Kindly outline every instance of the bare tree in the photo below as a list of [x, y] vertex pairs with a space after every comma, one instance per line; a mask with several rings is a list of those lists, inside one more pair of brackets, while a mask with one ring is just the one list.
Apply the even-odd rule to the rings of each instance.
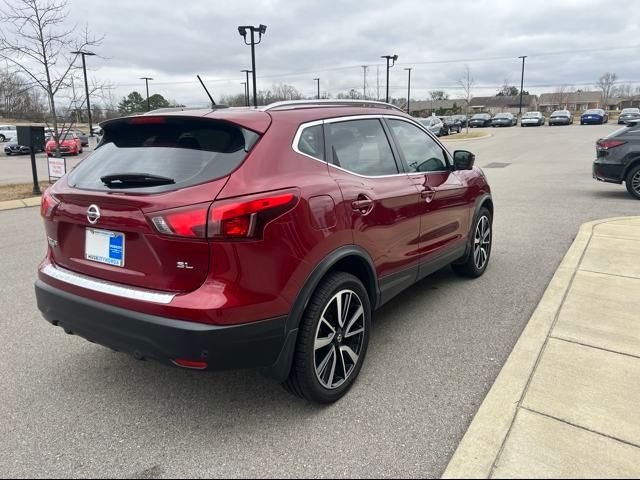
[[626, 84], [615, 87], [613, 90], [613, 95], [620, 97], [628, 98], [633, 96], [633, 85], [629, 84]]
[[568, 85], [564, 84], [555, 89], [553, 97], [553, 103], [558, 105], [558, 109], [565, 109], [568, 107], [569, 95], [573, 92], [573, 88]]
[[0, 17], [3, 27], [0, 31], [0, 59], [5, 59], [15, 72], [22, 72], [28, 79], [31, 85], [43, 90], [47, 98], [57, 146], [59, 150], [58, 116], [56, 108], [56, 96], [66, 89], [70, 87], [70, 79], [77, 67], [75, 63], [77, 56], [70, 52], [84, 50], [99, 45], [102, 39], [90, 35], [87, 26], [77, 35], [75, 26], [68, 28], [64, 26], [68, 16], [68, 0], [4, 0], [4, 7], [0, 9], [3, 13]]
[[462, 87], [463, 91], [463, 98], [465, 102], [465, 115], [467, 116], [467, 120], [466, 133], [469, 134], [469, 121], [468, 123], [470, 101], [472, 97], [472, 91], [475, 81], [471, 73], [471, 68], [467, 65], [465, 65], [465, 70], [462, 77], [457, 80], [458, 84]]
[[606, 109], [609, 98], [613, 91], [615, 83], [618, 77], [616, 73], [605, 72], [598, 80], [595, 86], [602, 92], [603, 100], [603, 107]]

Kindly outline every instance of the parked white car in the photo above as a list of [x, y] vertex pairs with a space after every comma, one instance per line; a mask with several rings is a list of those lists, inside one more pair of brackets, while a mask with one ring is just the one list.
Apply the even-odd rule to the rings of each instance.
[[15, 126], [11, 125], [0, 125], [0, 142], [5, 142], [10, 140], [17, 136], [17, 130]]

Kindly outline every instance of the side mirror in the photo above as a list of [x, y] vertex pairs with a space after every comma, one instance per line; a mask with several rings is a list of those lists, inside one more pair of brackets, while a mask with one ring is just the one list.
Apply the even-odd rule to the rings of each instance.
[[455, 170], [470, 170], [473, 168], [475, 161], [475, 155], [468, 151], [460, 150], [455, 151], [453, 156], [454, 160], [454, 166]]

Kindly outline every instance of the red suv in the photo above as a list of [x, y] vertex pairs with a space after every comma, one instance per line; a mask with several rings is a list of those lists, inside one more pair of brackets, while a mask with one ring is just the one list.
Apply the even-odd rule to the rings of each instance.
[[464, 276], [477, 277], [485, 273], [491, 252], [493, 204], [487, 180], [468, 151], [449, 152], [420, 124], [391, 105], [374, 102], [282, 102], [255, 110], [223, 108], [166, 112], [116, 119], [100, 124], [105, 132], [98, 149], [44, 194], [41, 210], [49, 246], [35, 286], [39, 309], [50, 323], [88, 340], [135, 356], [193, 369], [256, 368], [285, 385], [290, 392], [323, 404], [338, 400], [351, 387], [363, 365], [370, 335], [372, 312], [411, 285], [448, 264]]

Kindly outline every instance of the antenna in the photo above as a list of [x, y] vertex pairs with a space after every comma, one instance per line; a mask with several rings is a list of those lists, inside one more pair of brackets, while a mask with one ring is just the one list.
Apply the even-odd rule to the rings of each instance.
[[204, 83], [199, 75], [197, 75], [197, 77], [205, 91], [209, 98], [211, 102], [212, 106], [215, 106], [216, 104], [214, 100], [206, 87]]

